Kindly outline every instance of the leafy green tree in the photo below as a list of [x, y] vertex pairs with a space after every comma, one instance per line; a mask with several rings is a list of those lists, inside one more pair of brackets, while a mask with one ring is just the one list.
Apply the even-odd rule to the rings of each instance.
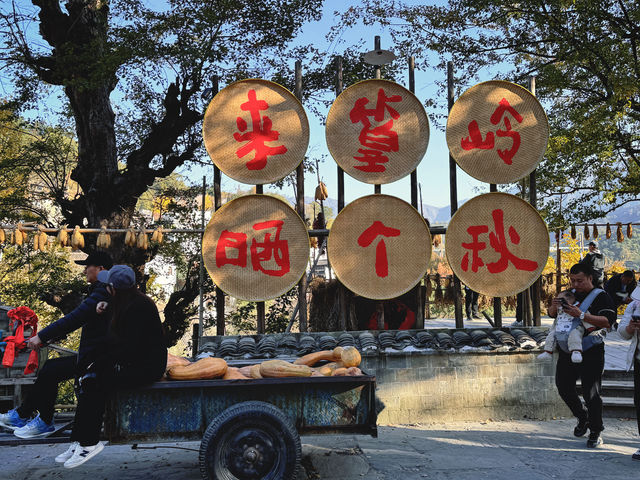
[[[322, 0], [287, 0], [275, 3], [267, 0], [230, 0], [222, 2], [192, 2], [188, 0], [171, 0], [162, 6], [150, 7], [146, 2], [131, 0], [70, 0], [62, 6], [59, 1], [33, 0], [34, 9], [28, 2], [15, 0], [0, 9], [0, 33], [4, 41], [2, 56], [4, 69], [15, 89], [12, 106], [23, 105], [34, 106], [38, 100], [38, 87], [45, 82], [61, 93], [75, 125], [78, 147], [78, 161], [70, 177], [80, 185], [81, 192], [72, 199], [56, 199], [67, 223], [97, 225], [106, 219], [111, 227], [129, 226], [138, 199], [157, 178], [164, 178], [200, 153], [202, 137], [199, 129], [207, 99], [204, 91], [213, 75], [220, 75], [225, 82], [250, 76], [269, 76], [261, 59], [276, 55], [283, 64], [287, 57], [287, 46], [305, 22], [319, 18]], [[114, 246], [116, 257], [125, 257], [125, 251]], [[114, 107], [112, 100], [115, 96], [124, 99]], [[86, 248], [91, 248], [95, 239], [90, 239]]]
[[[416, 4], [394, 0], [365, 0], [358, 6], [349, 8], [332, 34], [337, 39], [343, 30], [360, 22], [380, 25], [388, 29], [393, 39], [396, 53], [417, 55], [421, 68], [434, 68], [443, 80], [447, 61], [454, 61], [458, 94], [478, 81], [495, 77], [527, 85], [528, 77], [537, 76], [536, 93], [547, 110], [551, 128], [551, 136], [546, 157], [539, 168], [538, 182], [548, 221], [554, 226], [598, 217], [636, 199], [640, 191], [640, 37], [640, 5], [634, 0], [533, 0], [525, 2], [510, 2], [503, 0], [450, 0], [445, 6]], [[439, 103], [443, 108], [446, 97], [443, 82], [439, 82], [442, 94]], [[562, 209], [558, 200], [560, 193], [565, 197]]]

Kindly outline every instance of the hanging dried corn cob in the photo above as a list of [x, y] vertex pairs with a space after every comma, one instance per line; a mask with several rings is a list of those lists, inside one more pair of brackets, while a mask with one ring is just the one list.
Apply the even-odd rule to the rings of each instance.
[[589, 240], [590, 238], [590, 231], [588, 225], [585, 224], [584, 229], [584, 230], [583, 234], [585, 239]]
[[141, 249], [146, 250], [148, 247], [149, 239], [148, 241], [148, 236], [144, 227], [139, 231], [137, 238], [136, 245], [136, 246]]
[[37, 227], [39, 231], [35, 234], [33, 243], [34, 245], [34, 250], [45, 251], [48, 245], [48, 237], [44, 230], [44, 226], [40, 225]]
[[606, 238], [609, 239], [610, 239], [612, 234], [610, 225], [611, 224], [607, 223], [606, 228]]
[[136, 235], [135, 231], [133, 227], [130, 227], [127, 231], [125, 237], [125, 245], [132, 247], [136, 245]]
[[571, 237], [574, 241], [575, 240], [577, 236], [576, 229], [575, 225], [572, 225], [571, 228]]
[[322, 201], [327, 199], [328, 197], [328, 191], [326, 185], [322, 182], [320, 182], [316, 188], [315, 191], [315, 197], [314, 197], [316, 201]]
[[597, 224], [593, 224], [593, 235], [592, 235], [594, 239], [597, 239], [599, 234], [598, 229], [596, 225]]
[[622, 230], [622, 226], [620, 222], [618, 222], [617, 225], [617, 241], [619, 242], [623, 242], [624, 238], [624, 236]]
[[433, 240], [433, 244], [434, 248], [438, 248], [441, 244], [441, 235], [437, 234], [438, 235], [434, 235]]
[[318, 246], [318, 242], [317, 237], [310, 237], [310, 247], [313, 248], [317, 248]]
[[630, 240], [632, 237], [633, 233], [632, 228], [632, 224], [630, 223], [628, 224], [627, 225], [627, 236]]
[[80, 231], [80, 227], [76, 225], [72, 233], [71, 238], [71, 245], [73, 250], [78, 250], [84, 248], [85, 244], [83, 235]]
[[111, 244], [111, 240], [110, 236], [107, 232], [107, 226], [103, 224], [97, 238], [96, 245], [98, 248], [102, 248], [107, 249], [109, 248]]
[[17, 226], [16, 227], [13, 232], [13, 237], [12, 242], [14, 245], [21, 246], [23, 243], [25, 239], [22, 229], [22, 222], [18, 222]]
[[151, 241], [160, 244], [163, 242], [163, 228], [162, 226], [158, 226], [153, 232], [151, 237]]
[[6, 240], [6, 235], [4, 230], [2, 229], [0, 229], [0, 243], [4, 243]]
[[67, 224], [63, 225], [62, 225], [57, 235], [57, 236], [56, 240], [59, 245], [63, 247], [68, 246], [69, 242], [69, 238], [67, 230], [68, 226]]
[[432, 283], [431, 280], [430, 275], [428, 275], [424, 277], [425, 282], [426, 292], [426, 298], [428, 302], [430, 298], [433, 291]]

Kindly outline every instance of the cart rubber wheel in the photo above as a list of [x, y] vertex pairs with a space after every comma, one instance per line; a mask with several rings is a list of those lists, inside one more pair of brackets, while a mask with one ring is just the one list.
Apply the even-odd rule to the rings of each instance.
[[301, 456], [300, 438], [294, 425], [278, 408], [269, 403], [257, 401], [250, 401], [237, 404], [224, 411], [209, 424], [201, 442], [199, 456], [200, 469], [203, 479], [224, 480], [295, 479]]

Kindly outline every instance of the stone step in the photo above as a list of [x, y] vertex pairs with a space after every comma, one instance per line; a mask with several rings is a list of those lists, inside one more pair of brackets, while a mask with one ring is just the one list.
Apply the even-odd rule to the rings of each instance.
[[636, 418], [636, 413], [632, 397], [614, 397], [602, 396], [603, 406], [603, 416], [610, 418]]

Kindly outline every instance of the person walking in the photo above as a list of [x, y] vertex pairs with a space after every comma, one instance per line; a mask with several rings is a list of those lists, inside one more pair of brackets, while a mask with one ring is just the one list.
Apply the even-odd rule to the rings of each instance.
[[[631, 293], [631, 301], [628, 305], [618, 327], [617, 331], [623, 339], [632, 340], [627, 353], [626, 364], [628, 372], [633, 365], [634, 391], [634, 403], [636, 411], [636, 416], [638, 428], [638, 432], [640, 435], [640, 287], [636, 287]], [[632, 459], [640, 461], [640, 448], [632, 455]]]
[[479, 296], [478, 292], [474, 291], [465, 285], [465, 310], [466, 316], [468, 321], [481, 318], [479, 314], [479, 309], [478, 302]]
[[[604, 429], [602, 417], [603, 413], [603, 406], [600, 394], [601, 390], [602, 375], [604, 370], [604, 336], [616, 319], [616, 311], [611, 300], [605, 291], [593, 285], [593, 273], [589, 266], [582, 262], [572, 266], [570, 270], [570, 278], [572, 290], [579, 305], [563, 305], [560, 298], [555, 297], [548, 309], [549, 317], [557, 317], [559, 308], [573, 317], [573, 326], [567, 329], [556, 330], [556, 338], [559, 349], [559, 353], [556, 368], [556, 387], [561, 397], [578, 420], [573, 435], [580, 437], [590, 431], [586, 447], [594, 448], [602, 444], [601, 433]], [[592, 325], [597, 329], [582, 338], [582, 363], [572, 363], [568, 345], [568, 338], [572, 328], [584, 321]], [[576, 383], [581, 378], [583, 395], [586, 407], [582, 403], [577, 393]]]
[[[91, 285], [89, 296], [74, 310], [45, 328], [27, 342], [31, 349], [38, 349], [44, 344], [55, 341], [82, 327], [81, 338], [77, 355], [63, 356], [47, 360], [39, 371], [35, 382], [21, 405], [0, 415], [0, 425], [13, 431], [17, 437], [25, 439], [47, 437], [55, 431], [53, 419], [55, 402], [57, 397], [59, 383], [74, 378], [78, 370], [82, 370], [87, 364], [87, 358], [95, 355], [104, 345], [108, 327], [107, 319], [97, 316], [96, 305], [109, 297], [105, 285], [100, 283], [97, 278], [100, 272], [113, 266], [111, 258], [106, 252], [91, 253], [85, 260], [75, 262], [86, 267], [84, 271], [87, 282]], [[30, 418], [37, 412], [36, 418]]]
[[604, 267], [605, 265], [604, 256], [598, 248], [598, 244], [594, 241], [590, 241], [588, 245], [588, 251], [583, 259], [579, 263], [590, 267], [593, 272], [593, 284], [595, 287], [602, 288], [604, 279]]

